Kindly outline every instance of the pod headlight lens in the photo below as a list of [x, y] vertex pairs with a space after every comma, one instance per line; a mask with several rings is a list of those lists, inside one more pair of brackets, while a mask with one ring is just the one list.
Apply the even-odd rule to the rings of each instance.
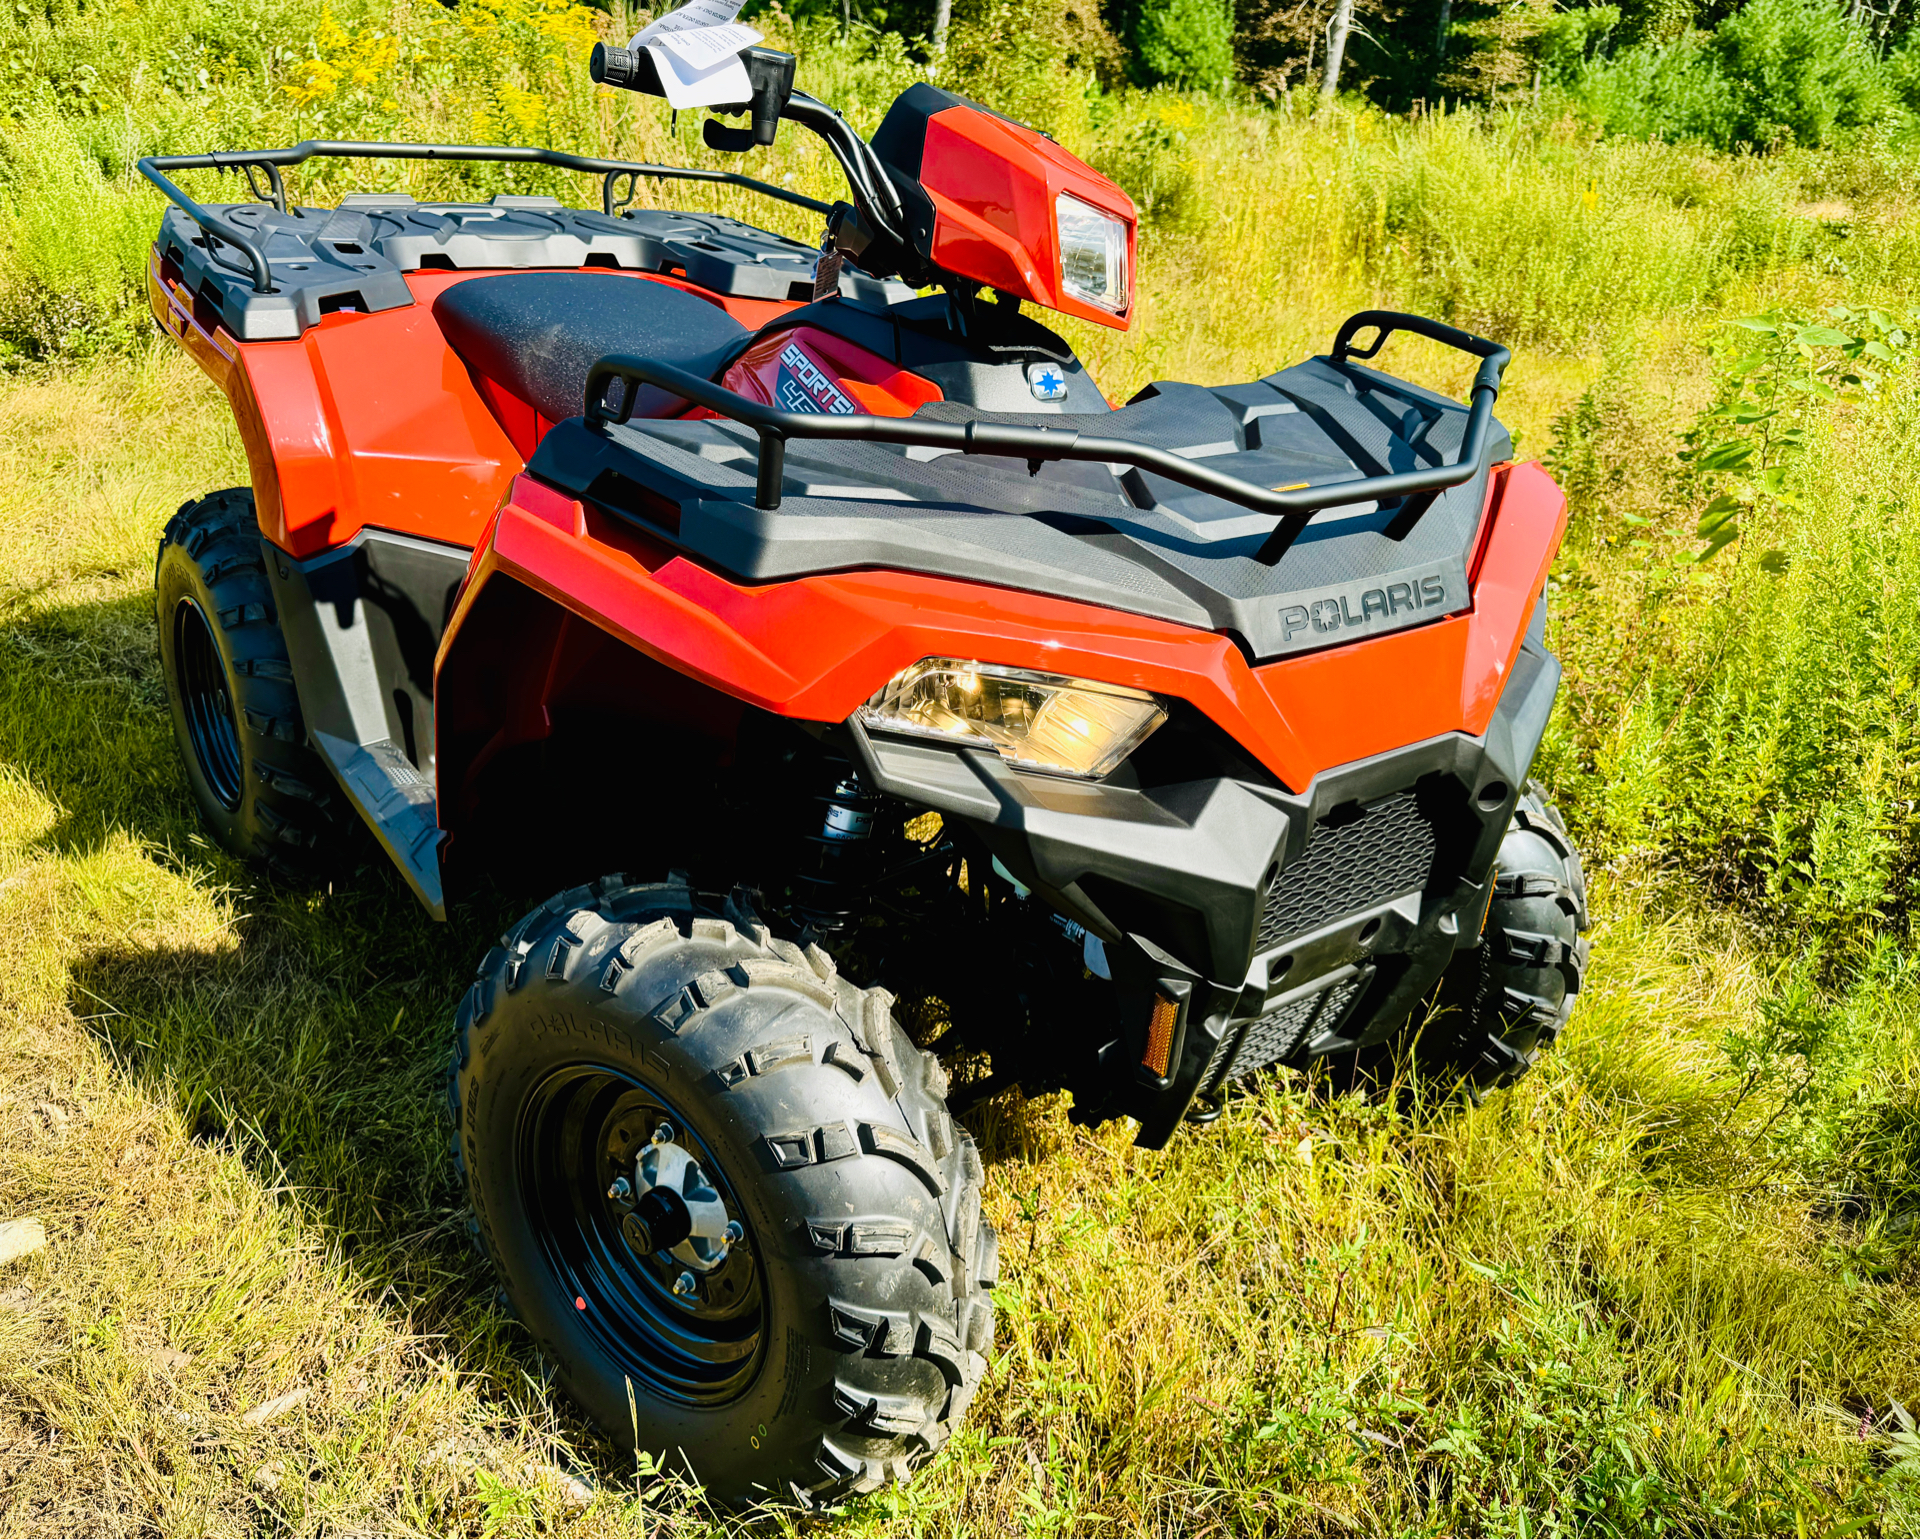
[[1117, 314], [1127, 310], [1130, 298], [1128, 264], [1128, 224], [1064, 192], [1056, 198], [1056, 218], [1062, 286], [1070, 296]]
[[1023, 769], [1094, 779], [1110, 772], [1166, 719], [1166, 712], [1151, 695], [1131, 688], [965, 660], [930, 657], [902, 670], [861, 707], [857, 714], [868, 727], [994, 749], [1006, 761]]

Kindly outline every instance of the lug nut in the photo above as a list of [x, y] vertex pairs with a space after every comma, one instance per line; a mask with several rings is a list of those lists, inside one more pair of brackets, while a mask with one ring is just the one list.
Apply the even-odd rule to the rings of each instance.
[[624, 1177], [617, 1177], [608, 1189], [607, 1196], [610, 1200], [624, 1205], [632, 1200], [632, 1190], [630, 1184]]
[[695, 1277], [691, 1272], [683, 1271], [676, 1280], [673, 1286], [674, 1295], [685, 1297], [693, 1295], [697, 1287]]
[[652, 1142], [657, 1145], [673, 1144], [676, 1137], [676, 1131], [670, 1123], [663, 1122], [655, 1128], [652, 1138]]
[[744, 1235], [744, 1230], [739, 1222], [730, 1220], [725, 1227], [725, 1238], [730, 1246], [737, 1244], [741, 1241]]

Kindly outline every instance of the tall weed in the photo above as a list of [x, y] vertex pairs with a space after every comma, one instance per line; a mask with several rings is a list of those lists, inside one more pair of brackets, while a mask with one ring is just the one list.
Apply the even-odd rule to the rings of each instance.
[[1554, 637], [1568, 668], [1567, 702], [1551, 729], [1542, 764], [1597, 859], [1662, 872], [1683, 892], [1720, 901], [1758, 938], [1772, 975], [1755, 1013], [1723, 1034], [1721, 1052], [1759, 1118], [1741, 1146], [1752, 1159], [1771, 1159], [1853, 1224], [1854, 1268], [1911, 1267], [1916, 1237], [1917, 762], [1917, 679], [1921, 658], [1914, 596], [1921, 583], [1917, 396], [1911, 330], [1886, 329], [1896, 344], [1875, 394], [1823, 392], [1817, 372], [1839, 331], [1777, 315], [1770, 334], [1808, 374], [1793, 419], [1737, 406], [1754, 434], [1787, 424], [1805, 441], [1771, 473], [1778, 492], [1738, 506], [1745, 532], [1714, 563], [1702, 564], [1697, 527], [1714, 543], [1719, 495], [1700, 521], [1701, 450], [1727, 438], [1732, 403], [1753, 403], [1752, 331], [1713, 354], [1726, 380], [1667, 450], [1686, 455], [1650, 472], [1649, 436], [1634, 429], [1648, 401], [1609, 375], [1556, 423], [1553, 458], [1574, 501], [1577, 530], [1557, 572]]
[[105, 349], [124, 350], [141, 334], [141, 307], [136, 286], [162, 205], [126, 172], [106, 173], [92, 144], [121, 127], [110, 119], [76, 121], [45, 101], [12, 120], [0, 119], [0, 322], [0, 357], [86, 356]]
[[[1839, 174], [1820, 158], [1733, 161], [1682, 148], [1599, 138], [1570, 121], [1489, 111], [1399, 119], [1366, 107], [1311, 116], [1289, 100], [1262, 109], [1185, 93], [1106, 91], [1118, 68], [1113, 42], [1090, 7], [970, 0], [958, 7], [940, 80], [1041, 127], [1118, 178], [1143, 206], [1149, 319], [1132, 339], [1074, 329], [1118, 397], [1158, 374], [1213, 379], [1271, 370], [1287, 353], [1318, 345], [1344, 311], [1382, 301], [1428, 310], [1515, 344], [1580, 355], [1659, 317], [1720, 303], [1730, 287], [1776, 269], [1846, 265], [1888, 244], [1878, 237], [1914, 184], [1911, 170], [1883, 170], [1873, 187], [1830, 187]], [[292, 141], [303, 136], [522, 140], [626, 157], [743, 168], [700, 144], [690, 119], [674, 134], [662, 104], [591, 87], [581, 63], [589, 43], [620, 24], [574, 0], [476, 0], [451, 12], [430, 0], [191, 0], [181, 8], [0, 17], [20, 86], [12, 109], [30, 145], [1, 171], [18, 220], [115, 262], [137, 284], [140, 252], [118, 223], [128, 202], [88, 190], [78, 155], [93, 155], [110, 186], [139, 153]], [[801, 54], [801, 81], [870, 132], [896, 93], [928, 72], [898, 37], [792, 19], [775, 7], [758, 19], [772, 42]], [[583, 179], [541, 168], [314, 162], [292, 175], [297, 195], [312, 204], [358, 187], [471, 198], [508, 190], [594, 200]], [[13, 312], [83, 310], [93, 292], [46, 246], [22, 240], [0, 287], [55, 299], [15, 300]], [[845, 191], [821, 146], [792, 128], [743, 169], [824, 198]], [[746, 194], [702, 191], [703, 200], [811, 241], [812, 221]], [[96, 345], [67, 325], [12, 330], [28, 354]], [[1861, 204], [1845, 225], [1806, 216], [1803, 202], [1842, 191]], [[235, 197], [232, 179], [190, 172], [190, 189], [213, 201]], [[641, 200], [670, 204], [687, 194], [670, 182], [645, 190]], [[70, 91], [83, 64], [94, 71], [84, 100]], [[69, 150], [53, 123], [73, 124]]]

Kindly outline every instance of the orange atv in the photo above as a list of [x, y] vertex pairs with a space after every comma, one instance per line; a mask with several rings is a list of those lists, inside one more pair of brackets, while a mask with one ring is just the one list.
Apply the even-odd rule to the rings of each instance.
[[[1583, 876], [1560, 820], [1527, 781], [1560, 675], [1542, 640], [1543, 584], [1566, 523], [1562, 494], [1491, 416], [1508, 352], [1448, 325], [1381, 311], [1348, 320], [1327, 353], [1242, 385], [1154, 384], [1116, 408], [1030, 305], [1123, 329], [1134, 314], [1135, 210], [1125, 193], [1038, 133], [924, 83], [898, 98], [870, 143], [794, 84], [791, 56], [750, 48], [744, 127], [708, 120], [707, 143], [748, 153], [788, 121], [820, 135], [845, 171], [849, 197], [830, 207], [746, 177], [511, 148], [323, 143], [142, 161], [170, 199], [149, 266], [153, 314], [231, 398], [253, 483], [183, 507], [162, 536], [155, 576], [160, 646], [188, 782], [221, 841], [289, 879], [328, 872], [364, 821], [431, 914], [478, 877], [559, 889], [488, 950], [458, 1013], [452, 1096], [476, 1236], [567, 1389], [604, 1427], [682, 1462], [719, 1500], [828, 1502], [906, 1475], [959, 1425], [992, 1346], [996, 1240], [981, 1211], [982, 1161], [954, 1115], [1007, 1088], [1070, 1092], [1075, 1119], [1135, 1118], [1146, 1146], [1219, 1112], [1229, 1084], [1279, 1064], [1363, 1073], [1414, 1032], [1425, 1065], [1475, 1089], [1519, 1075], [1566, 1021], [1585, 961]], [[516, 195], [472, 205], [369, 193], [321, 210], [290, 203], [280, 170], [318, 156], [493, 160], [563, 167], [603, 179], [597, 211]], [[725, 217], [632, 207], [638, 178], [734, 182], [823, 216], [819, 250]], [[1395, 332], [1416, 332], [1481, 360], [1468, 406], [1367, 366]], [[257, 200], [203, 207], [168, 172], [241, 169]], [[659, 91], [649, 52], [598, 48], [596, 80]], [[939, 1036], [917, 1047], [893, 1006]]]

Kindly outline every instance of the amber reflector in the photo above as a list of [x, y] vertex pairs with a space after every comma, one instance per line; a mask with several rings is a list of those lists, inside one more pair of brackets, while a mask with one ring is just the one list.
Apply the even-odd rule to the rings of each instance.
[[1484, 934], [1487, 920], [1491, 911], [1492, 899], [1495, 893], [1495, 887], [1498, 876], [1498, 865], [1490, 870], [1488, 882], [1488, 889], [1478, 929], [1476, 934]]
[[1178, 1010], [1178, 1002], [1164, 995], [1157, 994], [1151, 1012], [1146, 1046], [1141, 1063], [1159, 1078], [1165, 1078], [1167, 1074]]

